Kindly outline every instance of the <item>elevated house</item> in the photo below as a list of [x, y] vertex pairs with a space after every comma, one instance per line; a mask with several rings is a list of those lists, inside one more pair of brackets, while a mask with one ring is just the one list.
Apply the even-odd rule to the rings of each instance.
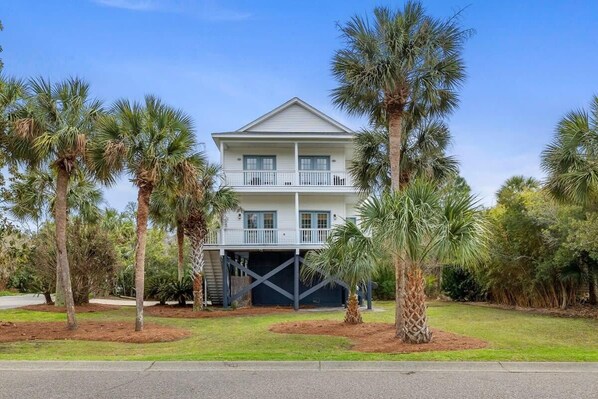
[[253, 305], [289, 305], [298, 308], [303, 305], [340, 306], [345, 302], [346, 288], [342, 283], [331, 286], [329, 281], [323, 279], [307, 285], [299, 278], [304, 256], [308, 250], [320, 248], [334, 225], [356, 217], [355, 210], [359, 195], [348, 171], [353, 154], [353, 131], [298, 98], [294, 98], [237, 130], [211, 134], [220, 152], [220, 159], [227, 185], [233, 187], [240, 197], [241, 210], [227, 213], [223, 219], [219, 231], [212, 231], [206, 249], [206, 266], [205, 275], [208, 299], [215, 303], [221, 303], [226, 307], [237, 301], [250, 300]]

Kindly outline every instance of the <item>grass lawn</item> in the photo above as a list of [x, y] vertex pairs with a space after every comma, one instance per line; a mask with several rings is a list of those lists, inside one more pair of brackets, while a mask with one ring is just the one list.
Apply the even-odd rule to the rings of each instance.
[[[0, 343], [0, 360], [262, 360], [491, 360], [514, 361], [598, 361], [598, 320], [570, 319], [452, 303], [431, 303], [429, 309], [430, 322], [434, 328], [479, 338], [490, 342], [490, 348], [476, 350], [403, 354], [373, 354], [351, 351], [349, 339], [338, 337], [276, 334], [267, 330], [271, 324], [285, 321], [315, 319], [331, 319], [342, 320], [343, 314], [339, 312], [328, 313], [308, 312], [256, 316], [203, 319], [174, 319], [146, 317], [147, 322], [172, 324], [193, 331], [190, 338], [168, 343], [134, 344], [79, 341], [42, 341], [15, 343]], [[0, 310], [0, 321], [64, 321], [65, 315], [23, 310]], [[123, 308], [119, 310], [78, 315], [80, 320], [129, 320], [133, 330], [134, 320], [134, 308]], [[392, 303], [378, 303], [374, 305], [387, 311], [364, 314], [364, 321], [393, 322]]]
[[11, 296], [22, 295], [21, 293], [12, 291], [4, 290], [0, 290], [0, 297], [7, 296]]

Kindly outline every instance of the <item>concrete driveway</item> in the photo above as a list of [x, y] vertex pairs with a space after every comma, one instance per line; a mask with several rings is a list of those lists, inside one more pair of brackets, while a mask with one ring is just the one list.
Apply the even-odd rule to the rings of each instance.
[[30, 305], [41, 304], [45, 303], [44, 295], [32, 294], [23, 294], [25, 295], [8, 296], [4, 296], [0, 297], [0, 310], [4, 309], [8, 309], [21, 307]]
[[246, 399], [305, 398], [441, 398], [445, 399], [536, 398], [598, 398], [598, 363], [549, 363], [447, 362], [0, 362], [0, 398], [181, 398], [242, 398]]
[[[25, 295], [9, 296], [0, 297], [0, 310], [5, 309], [17, 308], [25, 306], [45, 303], [44, 295], [32, 294], [23, 294]], [[135, 306], [135, 300], [123, 299], [91, 299], [89, 302], [109, 305], [126, 306]], [[143, 306], [149, 306], [157, 304], [157, 301], [145, 301]], [[167, 302], [174, 304], [175, 302]]]

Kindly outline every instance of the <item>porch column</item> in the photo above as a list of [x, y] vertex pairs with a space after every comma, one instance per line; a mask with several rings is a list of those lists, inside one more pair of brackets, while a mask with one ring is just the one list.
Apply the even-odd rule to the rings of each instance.
[[296, 245], [300, 245], [300, 228], [299, 207], [299, 193], [295, 191], [295, 229], [296, 237], [295, 241]]
[[299, 249], [296, 249], [294, 259], [294, 309], [295, 311], [299, 310], [299, 294], [300, 296], [299, 289], [299, 267], [300, 263], [299, 258]]
[[[225, 245], [225, 230], [224, 221], [226, 216], [222, 214], [221, 218], [220, 235], [220, 242], [216, 242], [218, 243], [216, 244]], [[220, 162], [221, 170], [223, 171], [225, 170], [224, 159], [225, 159], [224, 154], [224, 142], [220, 140]], [[227, 183], [226, 180], [226, 176], [225, 179], [225, 183]]]
[[299, 185], [299, 161], [298, 146], [298, 142], [295, 142], [294, 145], [295, 166], [295, 185]]
[[228, 309], [229, 305], [229, 298], [228, 279], [229, 269], [228, 265], [228, 261], [224, 250], [221, 250], [220, 253], [222, 269], [222, 273], [223, 295], [223, 307]]

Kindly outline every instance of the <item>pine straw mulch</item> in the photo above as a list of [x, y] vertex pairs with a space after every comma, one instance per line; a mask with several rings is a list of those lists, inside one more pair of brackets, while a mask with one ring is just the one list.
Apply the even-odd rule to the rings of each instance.
[[[120, 306], [100, 304], [92, 303], [80, 305], [75, 306], [75, 313], [90, 313], [107, 311], [119, 309]], [[57, 313], [65, 313], [66, 309], [64, 306], [60, 307], [54, 305], [40, 304], [35, 305], [30, 305], [18, 308], [21, 309], [35, 311]]]
[[508, 310], [514, 310], [531, 314], [546, 315], [567, 318], [581, 318], [598, 319], [598, 306], [584, 305], [575, 305], [565, 309], [557, 308], [534, 308], [497, 304], [486, 302], [462, 302], [465, 304], [472, 306], [476, 306], [485, 307]]
[[336, 321], [328, 320], [312, 320], [310, 321], [298, 321], [275, 324], [270, 327], [270, 331], [278, 333], [292, 334], [324, 335], [345, 337], [351, 340], [353, 350], [372, 353], [407, 353], [437, 351], [445, 351], [479, 349], [487, 347], [488, 343], [478, 339], [433, 329], [433, 338], [431, 343], [425, 344], [409, 344], [403, 343], [395, 337], [395, 325], [388, 323], [364, 323], [356, 325], [351, 325]]
[[104, 322], [94, 321], [81, 321], [77, 330], [73, 331], [67, 330], [65, 322], [6, 322], [0, 321], [0, 342], [34, 341], [41, 340], [69, 340], [102, 341], [128, 343], [145, 343], [168, 342], [179, 340], [190, 336], [190, 331], [178, 328], [156, 324], [146, 323], [142, 332], [134, 332], [134, 324], [130, 322], [122, 322], [108, 321]]
[[175, 305], [156, 305], [144, 308], [144, 313], [149, 316], [173, 318], [217, 318], [224, 317], [247, 316], [251, 316], [293, 312], [293, 308], [289, 307], [248, 307], [226, 310], [219, 308], [207, 308], [202, 311], [193, 311], [192, 305], [183, 306]]

